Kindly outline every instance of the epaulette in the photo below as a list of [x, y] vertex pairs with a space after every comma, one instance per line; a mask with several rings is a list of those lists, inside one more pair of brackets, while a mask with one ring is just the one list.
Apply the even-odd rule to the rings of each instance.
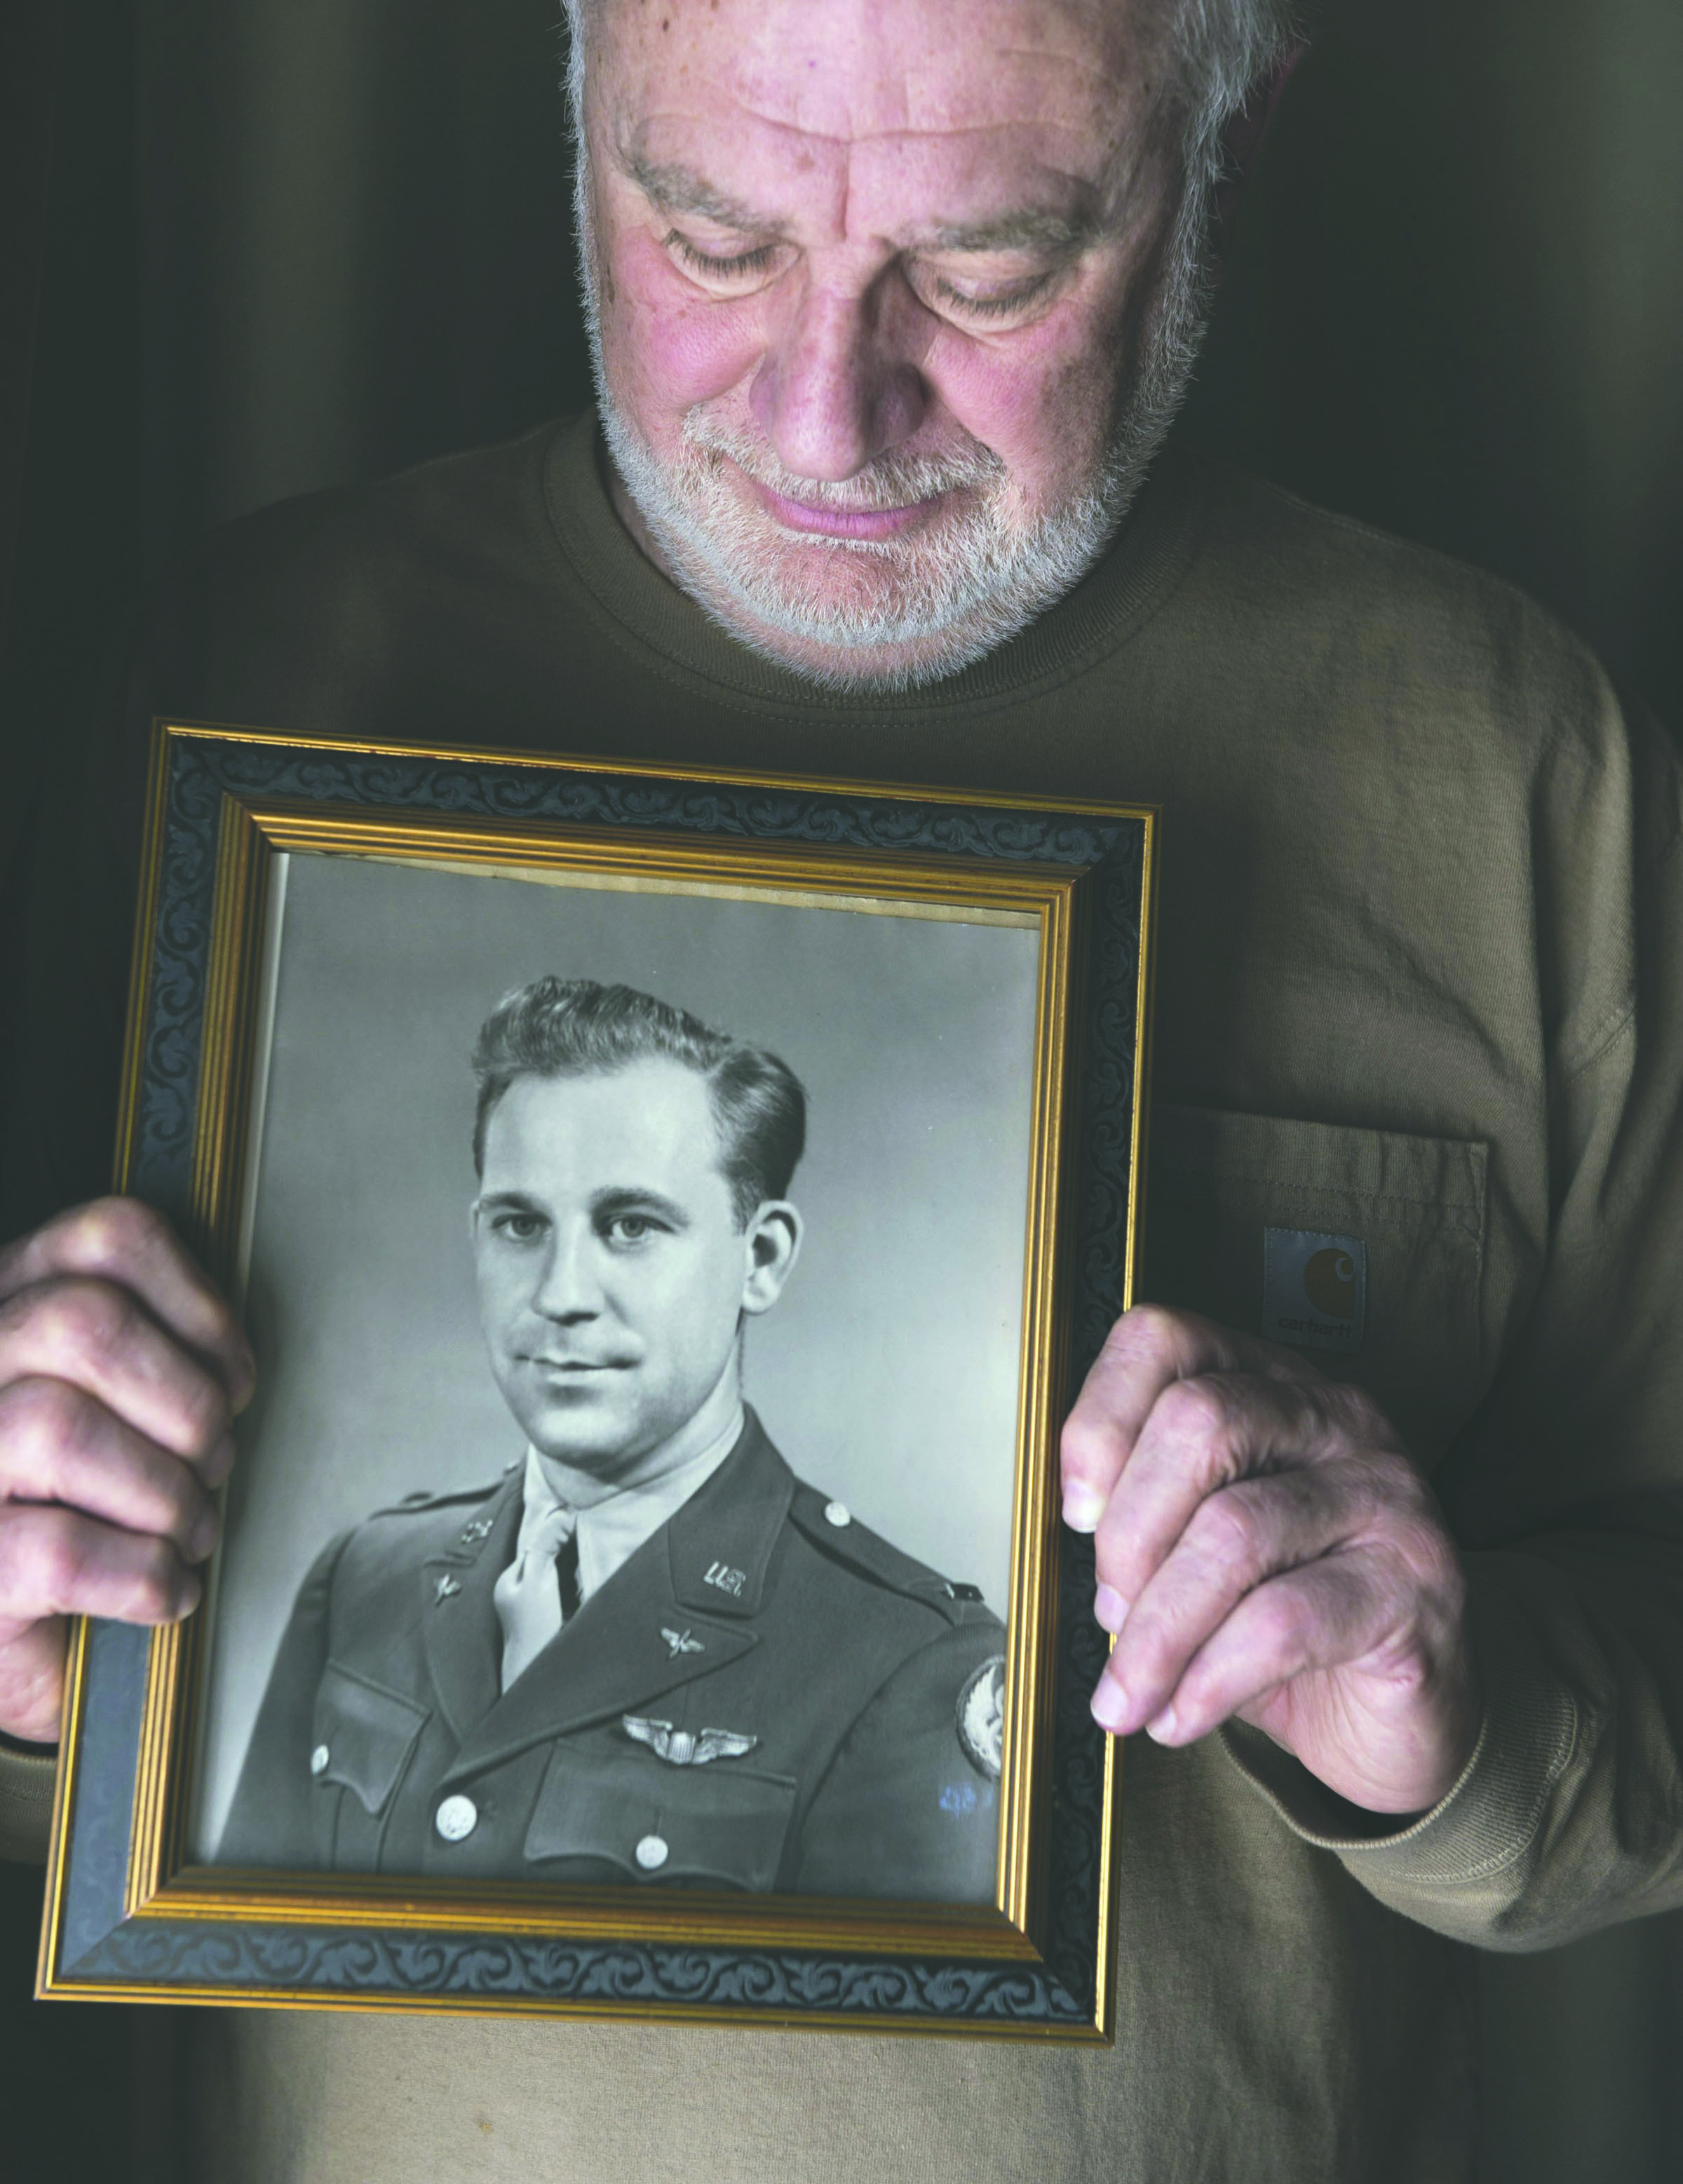
[[419, 1515], [432, 1510], [476, 1504], [488, 1500], [502, 1485], [501, 1479], [483, 1485], [441, 1493], [422, 1489], [404, 1496], [399, 1502], [370, 1512], [371, 1518], [391, 1515]]
[[954, 1625], [989, 1615], [979, 1587], [949, 1579], [900, 1551], [853, 1516], [845, 1505], [797, 1479], [789, 1510], [789, 1518], [820, 1552], [875, 1583], [928, 1605]]

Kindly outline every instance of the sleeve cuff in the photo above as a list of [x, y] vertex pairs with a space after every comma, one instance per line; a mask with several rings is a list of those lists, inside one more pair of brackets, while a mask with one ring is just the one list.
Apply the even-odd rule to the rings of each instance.
[[28, 1753], [11, 1745], [0, 1744], [0, 1859], [41, 1864], [46, 1858], [56, 1775], [56, 1752]]
[[1578, 1740], [1578, 1711], [1569, 1688], [1548, 1674], [1546, 1662], [1526, 1641], [1523, 1618], [1504, 1614], [1488, 1588], [1477, 1584], [1469, 1591], [1469, 1626], [1485, 1708], [1478, 1742], [1456, 1783], [1431, 1810], [1399, 1824], [1390, 1816], [1368, 1813], [1335, 1795], [1261, 1730], [1231, 1723], [1220, 1734], [1240, 1771], [1299, 1838], [1337, 1855], [1357, 1879], [1400, 1908], [1413, 1909], [1415, 1892], [1486, 1885], [1527, 1857]]

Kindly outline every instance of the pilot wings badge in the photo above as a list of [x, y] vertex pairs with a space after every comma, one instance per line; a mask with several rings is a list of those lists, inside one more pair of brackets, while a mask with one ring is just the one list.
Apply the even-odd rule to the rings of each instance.
[[757, 1736], [711, 1727], [705, 1728], [698, 1733], [677, 1729], [669, 1722], [625, 1714], [621, 1719], [628, 1736], [649, 1747], [659, 1758], [680, 1766], [707, 1763], [717, 1759], [738, 1758], [753, 1750], [759, 1741]]

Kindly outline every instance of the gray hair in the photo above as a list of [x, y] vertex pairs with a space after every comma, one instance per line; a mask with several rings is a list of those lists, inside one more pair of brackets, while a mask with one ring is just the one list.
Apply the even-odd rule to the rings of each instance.
[[1179, 109], [1183, 181], [1181, 199], [1168, 242], [1164, 275], [1145, 348], [1138, 404], [1140, 467], [1152, 460], [1165, 440], [1194, 370], [1213, 304], [1218, 270], [1212, 220], [1218, 190], [1229, 174], [1228, 128], [1254, 97], [1261, 93], [1302, 38], [1303, 0], [1163, 0], [1173, 9], [1167, 30], [1171, 102]]
[[1183, 153], [1189, 194], [1196, 203], [1201, 223], [1207, 220], [1212, 198], [1225, 170], [1223, 137], [1229, 125], [1301, 41], [1303, 8], [1290, 0], [1174, 0], [1169, 47], [1177, 98], [1184, 114]]

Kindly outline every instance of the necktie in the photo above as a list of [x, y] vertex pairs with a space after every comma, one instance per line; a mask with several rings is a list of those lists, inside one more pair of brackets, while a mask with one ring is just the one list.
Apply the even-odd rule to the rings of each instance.
[[498, 1578], [493, 1596], [504, 1635], [501, 1685], [505, 1692], [560, 1630], [564, 1620], [561, 1578], [557, 1559], [566, 1548], [571, 1604], [577, 1605], [577, 1511], [557, 1504], [546, 1513], [527, 1535], [526, 1529], [514, 1559]]

